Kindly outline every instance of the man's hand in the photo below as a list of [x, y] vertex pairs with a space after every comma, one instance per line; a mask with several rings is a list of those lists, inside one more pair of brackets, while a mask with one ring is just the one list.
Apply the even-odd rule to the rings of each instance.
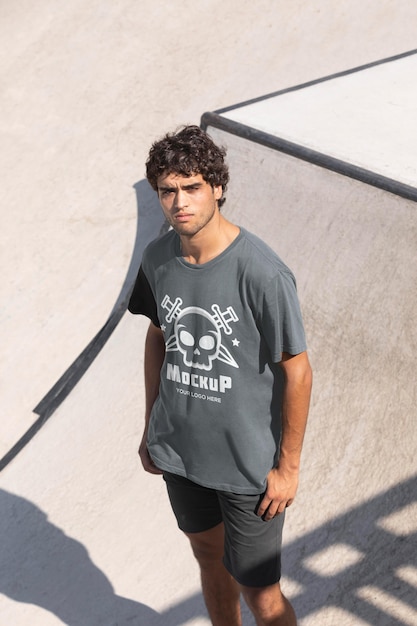
[[286, 508], [290, 506], [294, 500], [298, 485], [298, 471], [285, 471], [279, 467], [271, 469], [267, 477], [267, 489], [257, 511], [257, 515], [268, 521], [277, 515], [283, 512]]
[[146, 443], [146, 435], [145, 433], [140, 444], [138, 452], [144, 469], [149, 473], [157, 475], [161, 475], [163, 473], [154, 463], [149, 453]]

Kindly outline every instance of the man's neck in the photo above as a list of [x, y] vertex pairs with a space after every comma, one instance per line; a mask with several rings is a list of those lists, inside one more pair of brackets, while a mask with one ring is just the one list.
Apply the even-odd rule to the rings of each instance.
[[206, 228], [191, 237], [184, 236], [180, 236], [182, 257], [188, 262], [192, 264], [203, 264], [212, 260], [221, 254], [238, 236], [240, 231], [239, 227], [233, 224], [220, 215], [218, 220], [211, 224], [210, 228]]

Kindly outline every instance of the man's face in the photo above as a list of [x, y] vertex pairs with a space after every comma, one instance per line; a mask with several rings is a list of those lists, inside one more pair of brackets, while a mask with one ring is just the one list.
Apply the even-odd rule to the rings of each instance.
[[186, 177], [173, 173], [160, 176], [157, 181], [158, 195], [164, 215], [169, 223], [179, 235], [191, 237], [201, 231], [213, 218], [219, 212], [218, 201], [222, 195], [222, 186], [213, 187], [203, 179], [202, 174], [197, 174]]

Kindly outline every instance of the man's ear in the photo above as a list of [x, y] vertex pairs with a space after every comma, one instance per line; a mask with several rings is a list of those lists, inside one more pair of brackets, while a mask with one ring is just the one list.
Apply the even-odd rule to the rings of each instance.
[[216, 200], [220, 200], [222, 196], [223, 192], [222, 184], [217, 186], [214, 186], [214, 196]]

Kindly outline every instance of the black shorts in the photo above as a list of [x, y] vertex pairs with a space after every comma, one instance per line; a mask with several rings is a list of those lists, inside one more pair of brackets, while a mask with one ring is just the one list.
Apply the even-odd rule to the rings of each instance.
[[223, 561], [226, 568], [239, 584], [251, 587], [263, 587], [277, 583], [281, 576], [281, 555], [282, 533], [285, 516], [285, 512], [267, 522], [255, 514], [263, 495], [243, 495], [206, 488], [177, 475], [164, 472], [169, 498], [180, 529], [188, 534], [207, 531], [223, 521], [225, 530], [224, 556]]

